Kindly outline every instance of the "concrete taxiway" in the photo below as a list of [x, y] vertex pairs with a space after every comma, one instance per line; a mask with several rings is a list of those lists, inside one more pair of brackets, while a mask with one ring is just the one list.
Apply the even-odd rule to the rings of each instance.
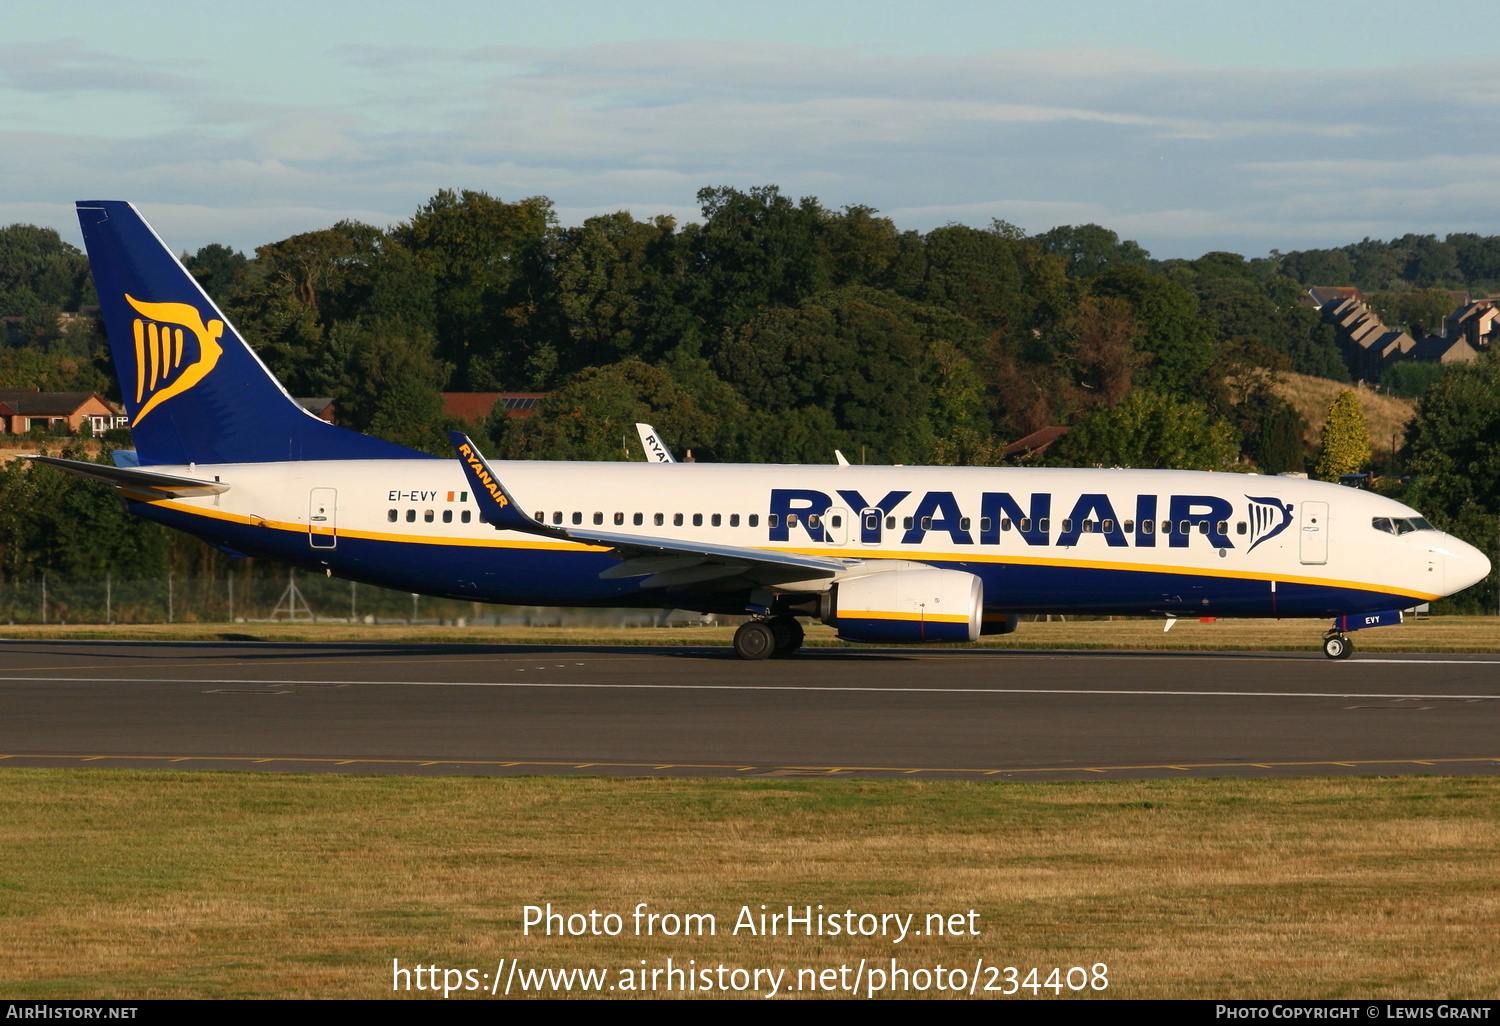
[[795, 658], [747, 664], [722, 649], [441, 645], [0, 641], [0, 766], [113, 766], [375, 773], [535, 774], [539, 773], [749, 776], [890, 776], [1035, 780], [1212, 776], [1500, 772], [1500, 658], [1460, 655], [1367, 656], [1334, 663], [1317, 654], [806, 649]]

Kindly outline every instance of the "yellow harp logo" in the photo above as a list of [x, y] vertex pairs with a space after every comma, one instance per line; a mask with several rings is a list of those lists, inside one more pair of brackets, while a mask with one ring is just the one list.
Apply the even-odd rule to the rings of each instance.
[[[139, 301], [126, 294], [125, 299], [141, 315], [133, 324], [136, 371], [135, 401], [139, 408], [133, 422], [138, 425], [157, 405], [194, 387], [213, 369], [224, 350], [218, 341], [224, 330], [223, 322], [212, 318], [205, 324], [198, 309], [186, 303], [152, 303]], [[196, 342], [196, 358], [185, 350], [185, 331], [190, 333]]]

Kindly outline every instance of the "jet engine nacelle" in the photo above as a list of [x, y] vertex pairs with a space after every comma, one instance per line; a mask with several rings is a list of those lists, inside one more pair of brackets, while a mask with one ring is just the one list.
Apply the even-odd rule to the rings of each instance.
[[978, 576], [960, 571], [929, 569], [893, 569], [843, 581], [832, 587], [830, 612], [824, 621], [837, 628], [840, 638], [853, 641], [884, 643], [947, 641], [976, 641], [982, 632], [983, 584]]

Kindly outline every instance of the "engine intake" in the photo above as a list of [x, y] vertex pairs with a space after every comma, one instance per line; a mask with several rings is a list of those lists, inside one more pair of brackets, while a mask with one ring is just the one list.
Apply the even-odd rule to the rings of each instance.
[[838, 630], [840, 638], [852, 641], [882, 643], [915, 643], [937, 641], [976, 641], [982, 632], [983, 582], [975, 575], [959, 571], [931, 569], [892, 569], [840, 582], [832, 588], [830, 614], [823, 619]]

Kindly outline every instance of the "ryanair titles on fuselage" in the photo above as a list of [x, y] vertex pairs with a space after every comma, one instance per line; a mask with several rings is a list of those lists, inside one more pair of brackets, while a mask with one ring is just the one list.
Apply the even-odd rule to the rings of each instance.
[[[1005, 492], [982, 492], [976, 508], [965, 510], [952, 491], [926, 491], [900, 522], [901, 544], [922, 544], [929, 533], [945, 533], [953, 545], [1000, 545], [1002, 534], [1012, 529], [1029, 545], [1075, 546], [1084, 533], [1100, 534], [1111, 547], [1188, 547], [1192, 533], [1201, 535], [1216, 549], [1236, 549], [1231, 533], [1241, 535], [1248, 551], [1283, 532], [1292, 521], [1295, 507], [1272, 496], [1245, 496], [1250, 506], [1242, 522], [1230, 524], [1235, 516], [1234, 504], [1224, 497], [1204, 494], [1137, 495], [1118, 506], [1107, 493], [1083, 493], [1060, 518], [1058, 534], [1053, 535], [1054, 505], [1051, 493], [1035, 492], [1023, 496]], [[880, 543], [889, 529], [886, 518], [915, 493], [897, 489], [872, 499], [853, 489], [838, 489], [832, 494], [813, 489], [771, 489], [767, 528], [769, 542], [789, 542], [804, 532], [813, 542], [830, 542], [828, 512], [837, 508], [849, 513], [863, 543]]]

